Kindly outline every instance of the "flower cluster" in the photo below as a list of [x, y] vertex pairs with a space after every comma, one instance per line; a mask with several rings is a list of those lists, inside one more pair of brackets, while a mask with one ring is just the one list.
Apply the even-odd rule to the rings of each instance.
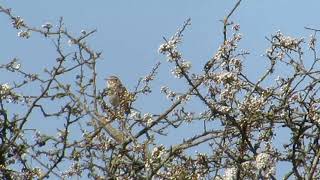
[[151, 113], [147, 113], [143, 115], [143, 121], [147, 123], [147, 125], [151, 125], [153, 121], [152, 115], [153, 116]]
[[243, 68], [242, 61], [238, 58], [232, 58], [230, 61], [230, 65], [234, 67], [234, 70], [238, 71], [236, 72], [241, 72]]
[[302, 41], [303, 43], [303, 38], [300, 39], [291, 37], [289, 36], [285, 36], [279, 31], [273, 36], [272, 40], [272, 44], [275, 46], [280, 46], [286, 48], [288, 50], [297, 50], [297, 49]]
[[238, 81], [236, 80], [238, 79], [236, 74], [232, 72], [222, 72], [218, 74], [214, 74], [217, 76], [213, 77], [216, 82], [219, 83], [225, 84], [229, 84], [234, 81]]
[[150, 75], [144, 77], [143, 80], [144, 82], [148, 82], [154, 80], [155, 76], [154, 74], [150, 74]]
[[0, 95], [1, 97], [4, 96], [8, 95], [10, 92], [10, 85], [9, 87], [8, 83], [7, 83], [0, 85]]
[[230, 112], [232, 110], [230, 106], [219, 106], [217, 107], [218, 111], [219, 111], [226, 114]]
[[30, 38], [31, 34], [30, 31], [26, 30], [28, 31], [23, 31], [23, 30], [19, 32], [18, 33], [18, 37], [25, 38], [27, 39]]
[[24, 20], [19, 16], [18, 16], [14, 18], [12, 18], [12, 24], [14, 28], [19, 29], [24, 26], [25, 26]]
[[237, 91], [238, 90], [229, 85], [227, 85], [226, 88], [221, 91], [220, 96], [220, 100], [232, 100], [230, 101], [234, 100], [235, 95]]
[[160, 92], [165, 94], [168, 100], [169, 98], [172, 102], [177, 95], [176, 92], [173, 91], [169, 89], [170, 88], [166, 86], [162, 86], [160, 90]]
[[243, 103], [239, 105], [239, 110], [252, 113], [256, 113], [262, 111], [264, 104], [265, 106], [266, 101], [264, 97], [262, 96], [258, 97], [260, 96], [253, 96], [249, 98], [246, 98]]
[[12, 62], [9, 62], [6, 66], [6, 67], [9, 71], [13, 71], [12, 72], [20, 69], [21, 65], [18, 61], [20, 60], [18, 58], [14, 58], [10, 61]]
[[159, 145], [161, 146], [158, 146], [154, 148], [153, 149], [151, 153], [152, 158], [155, 159], [161, 159], [162, 155], [164, 154], [166, 149], [165, 148], [163, 145]]
[[63, 172], [63, 177], [67, 178], [73, 176], [82, 174], [81, 173], [81, 166], [78, 162], [74, 162], [76, 163], [73, 163], [67, 171]]
[[151, 153], [151, 159], [149, 159], [153, 161], [150, 163], [152, 163], [161, 159], [162, 158], [164, 157], [162, 157], [165, 153], [165, 147], [163, 145], [159, 145], [159, 146], [153, 148], [152, 152]]
[[71, 46], [77, 43], [76, 42], [76, 41], [72, 39], [69, 39], [68, 41], [68, 45]]
[[185, 103], [191, 99], [191, 95], [178, 95], [177, 97], [176, 95], [176, 100], [181, 101], [181, 103]]
[[[225, 41], [224, 44], [219, 47], [217, 52], [214, 57], [215, 60], [224, 60], [228, 57], [229, 57], [228, 55], [235, 51], [238, 46], [238, 42], [241, 40], [242, 36], [241, 34], [235, 33], [232, 38]], [[224, 65], [223, 63], [222, 65]]]
[[317, 39], [316, 39], [315, 35], [311, 35], [310, 38], [309, 43], [308, 44], [310, 49], [315, 50], [316, 43]]
[[237, 168], [233, 167], [225, 169], [224, 180], [236, 180], [237, 174]]
[[246, 176], [253, 177], [253, 176], [255, 173], [255, 171], [256, 167], [254, 162], [250, 160], [249, 160], [247, 161], [246, 161], [242, 163], [241, 164], [242, 170], [246, 173], [244, 173]]
[[184, 72], [185, 73], [189, 73], [187, 72], [189, 71], [191, 67], [191, 63], [190, 61], [186, 61], [182, 60], [183, 61], [171, 71], [173, 75], [177, 78], [179, 78], [183, 77]]
[[138, 111], [132, 110], [131, 109], [129, 116], [131, 118], [135, 120], [140, 120], [141, 119], [141, 115]]
[[262, 170], [262, 175], [266, 178], [270, 177], [275, 175], [275, 167], [276, 163], [275, 160], [270, 154], [266, 153], [261, 153], [256, 156], [255, 163], [258, 170]]
[[175, 62], [181, 60], [182, 55], [181, 54], [178, 50], [177, 47], [178, 44], [181, 43], [182, 39], [182, 34], [185, 29], [189, 24], [190, 26], [190, 19], [188, 19], [185, 23], [183, 27], [176, 32], [175, 35], [172, 36], [169, 41], [165, 39], [165, 43], [160, 45], [158, 52], [162, 54], [166, 54], [168, 58], [167, 60], [170, 62]]
[[11, 66], [13, 70], [14, 69], [15, 70], [19, 70], [21, 66], [21, 64], [17, 62], [13, 62]]
[[256, 167], [259, 169], [263, 169], [267, 167], [271, 159], [270, 155], [266, 153], [261, 153], [257, 155], [255, 161], [256, 159]]
[[25, 101], [22, 97], [21, 94], [15, 93], [17, 92], [12, 91], [12, 89], [8, 83], [5, 83], [0, 85], [0, 97], [1, 99], [5, 99], [7, 103], [11, 103], [12, 102], [17, 103]]
[[175, 36], [165, 43], [161, 45], [160, 44], [159, 50], [158, 48], [159, 53], [163, 54], [167, 54], [168, 60], [169, 62], [176, 61], [180, 59], [181, 59], [181, 53], [177, 50], [177, 46], [181, 41], [182, 40], [178, 37]]

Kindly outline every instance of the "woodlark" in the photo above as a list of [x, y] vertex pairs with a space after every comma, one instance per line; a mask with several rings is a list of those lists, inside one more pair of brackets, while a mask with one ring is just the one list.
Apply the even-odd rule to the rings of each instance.
[[127, 114], [131, 113], [130, 112], [129, 101], [130, 103], [130, 95], [126, 88], [123, 85], [120, 79], [116, 76], [111, 76], [105, 80], [107, 80], [107, 93], [110, 104], [116, 109], [124, 112]]

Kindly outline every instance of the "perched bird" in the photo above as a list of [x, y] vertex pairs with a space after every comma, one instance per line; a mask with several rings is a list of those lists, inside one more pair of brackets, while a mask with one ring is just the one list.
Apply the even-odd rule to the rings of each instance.
[[111, 76], [105, 80], [107, 80], [107, 91], [108, 99], [111, 105], [116, 109], [123, 111], [127, 114], [131, 113], [130, 112], [129, 101], [129, 94], [127, 90], [123, 85], [120, 79], [116, 76]]

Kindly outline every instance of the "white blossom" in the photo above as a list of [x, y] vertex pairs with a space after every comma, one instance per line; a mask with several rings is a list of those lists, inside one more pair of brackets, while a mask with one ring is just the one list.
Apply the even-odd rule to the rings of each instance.
[[152, 151], [152, 158], [156, 159], [160, 159], [165, 152], [165, 147], [163, 145], [159, 145], [161, 146], [155, 147]]
[[162, 93], [165, 93], [170, 89], [166, 86], [162, 86], [160, 89], [161, 94]]
[[48, 30], [54, 26], [49, 22], [46, 22], [46, 23], [42, 25], [42, 28], [48, 29]]
[[230, 82], [235, 81], [238, 79], [235, 73], [229, 72], [222, 72], [216, 76], [216, 79], [217, 83], [221, 83], [226, 84]]
[[237, 172], [237, 168], [233, 167], [225, 169], [224, 180], [236, 180]]
[[22, 31], [18, 32], [18, 37], [24, 38], [28, 39], [29, 38], [31, 34], [30, 31]]
[[273, 38], [273, 42], [274, 44], [278, 44], [286, 48], [291, 49], [296, 49], [299, 45], [302, 41], [303, 43], [303, 39], [301, 39], [293, 38], [289, 36], [285, 36], [279, 31], [278, 31], [275, 36], [275, 38]]
[[154, 78], [154, 75], [149, 75], [143, 78], [144, 83], [145, 82], [148, 82], [154, 80], [155, 76]]
[[84, 30], [81, 30], [81, 34], [86, 35], [88, 33]]
[[10, 87], [8, 83], [7, 83], [0, 85], [0, 96], [2, 96], [8, 94], [10, 91]]
[[153, 116], [151, 113], [147, 113], [143, 115], [143, 120], [148, 124], [146, 125], [151, 125], [153, 121], [152, 115]]
[[194, 118], [195, 113], [193, 112], [187, 112], [185, 116], [185, 117], [187, 121], [187, 122], [191, 122]]
[[166, 54], [168, 58], [167, 60], [170, 62], [173, 62], [178, 60], [181, 59], [181, 54], [177, 49], [177, 44], [181, 42], [181, 39], [178, 37], [175, 36], [165, 43], [161, 45], [160, 46], [158, 50], [160, 54]]
[[228, 113], [231, 109], [231, 107], [227, 106], [218, 106], [218, 110], [223, 113]]
[[257, 155], [256, 160], [256, 167], [259, 169], [263, 169], [269, 166], [271, 164], [269, 164], [271, 160], [271, 156], [269, 154], [265, 153], [261, 153]]
[[176, 92], [172, 91], [167, 87], [166, 86], [162, 86], [160, 90], [160, 92], [165, 94], [167, 99], [173, 100], [176, 96], [177, 95]]
[[159, 53], [166, 54], [168, 52], [170, 52], [175, 49], [178, 43], [182, 41], [179, 38], [175, 37], [172, 38], [172, 39], [165, 43], [160, 45], [159, 50], [158, 48]]
[[311, 35], [310, 38], [308, 45], [309, 45], [309, 48], [314, 50], [315, 48], [317, 39], [316, 39], [315, 35]]
[[17, 62], [13, 62], [11, 66], [14, 70], [19, 70], [21, 66], [21, 64]]
[[69, 46], [71, 46], [75, 44], [76, 44], [74, 40], [70, 39], [68, 41]]
[[18, 17], [13, 18], [12, 25], [15, 27], [13, 28], [19, 29], [24, 26], [25, 26], [24, 21], [20, 16], [16, 16]]
[[138, 112], [134, 110], [131, 110], [130, 115], [129, 113], [129, 117], [135, 120], [137, 120], [141, 119], [141, 114]]
[[175, 99], [182, 101], [180, 102], [184, 103], [190, 100], [191, 98], [191, 96], [189, 95], [180, 95], [175, 97], [177, 98]]
[[191, 62], [189, 61], [184, 61], [180, 64], [180, 68], [179, 66], [177, 66], [172, 70], [172, 74], [177, 78], [181, 78], [185, 72], [187, 74], [191, 67]]

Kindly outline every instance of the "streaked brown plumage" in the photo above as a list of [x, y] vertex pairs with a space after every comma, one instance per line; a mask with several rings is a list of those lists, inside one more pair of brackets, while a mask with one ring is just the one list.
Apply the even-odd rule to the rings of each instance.
[[107, 80], [108, 96], [110, 104], [116, 109], [118, 109], [125, 112], [126, 114], [130, 113], [129, 100], [129, 94], [127, 90], [123, 85], [120, 79], [116, 76], [110, 76]]

